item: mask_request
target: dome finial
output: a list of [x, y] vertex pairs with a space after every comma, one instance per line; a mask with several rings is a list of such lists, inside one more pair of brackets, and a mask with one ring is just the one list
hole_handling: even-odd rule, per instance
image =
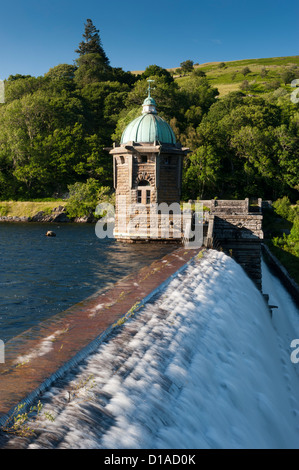
[[156, 108], [156, 104], [155, 100], [151, 97], [151, 92], [152, 88], [151, 87], [151, 83], [155, 81], [154, 80], [148, 79], [147, 81], [149, 82], [148, 91], [148, 97], [144, 100], [143, 105], [143, 114], [148, 113], [157, 114]]
[[147, 80], [149, 84], [148, 89], [148, 98], [152, 97], [151, 96], [151, 83], [155, 82], [153, 81], [155, 80], [149, 79]]

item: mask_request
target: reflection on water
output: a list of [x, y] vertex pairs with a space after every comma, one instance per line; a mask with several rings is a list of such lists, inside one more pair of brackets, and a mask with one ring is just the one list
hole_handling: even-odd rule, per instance
[[80, 224], [51, 225], [50, 229], [56, 232], [56, 237], [46, 237], [45, 233], [50, 227], [46, 224], [26, 224], [0, 223], [0, 338], [5, 342], [43, 320], [55, 314], [60, 312], [100, 290], [108, 287], [121, 278], [173, 250], [174, 246], [154, 244], [124, 244], [117, 242], [113, 239], [98, 239], [95, 234], [94, 225]]

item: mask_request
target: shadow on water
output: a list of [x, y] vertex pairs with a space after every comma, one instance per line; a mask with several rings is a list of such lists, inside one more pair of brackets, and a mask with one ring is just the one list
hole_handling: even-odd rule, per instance
[[118, 280], [172, 251], [174, 246], [154, 244], [140, 245], [120, 243], [113, 239], [100, 239], [95, 236], [95, 225], [85, 224], [79, 224], [51, 225], [50, 229], [56, 232], [56, 237], [45, 237], [46, 232], [50, 227], [46, 224], [23, 224], [1, 223], [0, 228], [0, 338], [5, 342], [42, 321], [64, 310], [95, 293], [109, 287]]

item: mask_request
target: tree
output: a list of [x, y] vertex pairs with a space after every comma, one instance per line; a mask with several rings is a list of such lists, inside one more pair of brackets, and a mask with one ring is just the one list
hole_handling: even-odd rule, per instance
[[296, 73], [294, 69], [289, 68], [285, 68], [282, 73], [281, 76], [282, 79], [285, 84], [291, 84], [291, 83], [296, 77]]
[[268, 75], [269, 70], [268, 70], [264, 67], [262, 67], [260, 74], [261, 77], [264, 78]]
[[74, 73], [76, 69], [75, 65], [64, 64], [60, 64], [50, 69], [49, 70], [45, 75], [45, 77], [47, 77], [51, 79], [52, 80], [64, 80], [68, 81], [74, 79]]
[[88, 132], [92, 134], [94, 133], [99, 135], [103, 142], [103, 146], [109, 145], [111, 136], [113, 132], [120, 113], [124, 108], [127, 95], [130, 90], [129, 86], [115, 81], [98, 81], [82, 87], [81, 94], [85, 102], [85, 114], [88, 125]]
[[93, 24], [92, 19], [87, 19], [87, 23], [85, 25], [85, 31], [83, 35], [84, 40], [80, 43], [78, 48], [75, 52], [81, 56], [87, 54], [99, 54], [103, 62], [106, 66], [109, 66], [109, 60], [105, 53], [100, 40], [99, 31]]
[[66, 208], [67, 212], [70, 217], [75, 217], [94, 216], [94, 212], [98, 203], [101, 202], [110, 202], [110, 196], [109, 198], [110, 188], [108, 187], [101, 187], [98, 181], [93, 178], [89, 178], [85, 183], [81, 183], [77, 182], [72, 185], [68, 185], [69, 193], [69, 197]]
[[296, 215], [296, 213], [292, 207], [290, 200], [288, 196], [283, 196], [285, 197], [280, 198], [273, 202], [273, 207], [276, 213], [281, 217], [291, 222], [293, 222], [294, 219]]
[[29, 76], [18, 76], [18, 78], [9, 78], [5, 83], [5, 103], [7, 104], [14, 100], [20, 99], [25, 95], [30, 95], [39, 89], [45, 84], [45, 80], [42, 76], [37, 78]]
[[79, 45], [79, 47], [75, 52], [79, 54], [79, 57], [76, 61], [78, 68], [75, 72], [75, 77], [79, 86], [83, 86], [87, 84], [110, 79], [112, 75], [112, 69], [109, 64], [109, 60], [105, 53], [100, 40], [99, 31], [95, 27], [90, 19], [87, 19], [87, 23], [85, 25], [85, 31], [83, 35], [84, 39]]
[[248, 80], [244, 80], [240, 85], [240, 89], [243, 90], [249, 90], [250, 88], [250, 86]]
[[96, 53], [89, 53], [81, 56], [76, 60], [78, 67], [75, 73], [75, 79], [78, 86], [80, 87], [97, 82], [106, 81], [110, 79], [112, 74], [112, 69], [105, 64], [100, 54]]
[[241, 72], [244, 76], [249, 75], [247, 74], [251, 73], [251, 71], [248, 66], [247, 66], [243, 68]]
[[206, 196], [211, 197], [216, 188], [217, 179], [220, 177], [221, 159], [214, 149], [211, 145], [199, 147], [189, 158], [189, 165], [185, 175], [184, 188], [186, 193], [186, 185], [188, 188], [189, 196], [191, 195], [193, 199], [197, 198], [201, 199]]
[[193, 106], [201, 106], [203, 114], [207, 112], [212, 104], [216, 101], [215, 97], [219, 94], [218, 90], [210, 85], [206, 77], [202, 77], [192, 73], [182, 89], [180, 94], [182, 98], [182, 102], [181, 103], [186, 111]]
[[17, 74], [15, 75], [10, 75], [7, 80], [10, 81], [15, 81], [20, 79], [31, 78], [31, 75], [27, 75]]
[[282, 125], [275, 128], [273, 133], [275, 138], [274, 150], [276, 154], [280, 171], [282, 174], [284, 183], [295, 189], [299, 190], [299, 181], [298, 177], [299, 173], [299, 148], [298, 129], [292, 129], [291, 126]]
[[268, 90], [275, 90], [279, 88], [280, 88], [281, 84], [282, 83], [278, 80], [271, 80], [273, 81], [269, 81], [265, 84], [265, 88]]
[[218, 100], [213, 104], [211, 106], [205, 120], [214, 124], [223, 118], [228, 114], [234, 109], [239, 106], [243, 105], [245, 95], [239, 91], [234, 91], [236, 92], [231, 92], [223, 97], [221, 100]]
[[206, 73], [202, 70], [198, 68], [194, 69], [193, 68], [192, 75], [192, 76], [201, 77], [206, 77]]
[[140, 79], [140, 75], [135, 75], [128, 71], [126, 72], [121, 68], [117, 67], [113, 67], [115, 68], [112, 68], [112, 73], [111, 80], [114, 80], [120, 83], [130, 85], [128, 86], [133, 86], [134, 83]]
[[180, 62], [180, 66], [183, 72], [186, 73], [192, 72], [194, 67], [194, 62], [191, 60], [187, 60], [181, 63]]
[[62, 92], [62, 90], [66, 90], [70, 91], [75, 89], [75, 72], [77, 68], [75, 65], [63, 64], [59, 64], [59, 65], [49, 69], [49, 70], [44, 76], [50, 91], [50, 88], [52, 88], [55, 94], [59, 88]]
[[173, 78], [169, 71], [157, 65], [149, 65], [145, 70], [141, 76], [142, 80], [150, 77], [155, 76], [163, 77], [167, 84], [168, 82], [169, 84], [173, 82]]
[[[213, 150], [213, 155], [221, 157], [221, 167], [218, 172], [217, 179], [217, 195], [223, 197], [236, 197], [240, 198], [259, 195], [263, 197], [274, 199], [284, 194], [294, 195], [298, 182], [299, 163], [298, 146], [298, 125], [294, 118], [294, 109], [290, 99], [286, 100], [286, 108], [276, 102], [272, 94], [272, 101], [254, 97], [248, 97], [240, 92], [233, 92], [212, 104], [207, 114], [203, 115], [202, 121], [196, 129], [196, 136], [192, 139], [198, 148], [205, 148], [206, 153], [210, 145]], [[200, 157], [201, 166], [205, 154], [197, 152], [196, 147], [189, 145], [193, 151], [191, 155], [193, 160], [186, 177], [189, 184], [184, 186], [186, 191], [190, 186], [190, 193], [196, 185], [199, 189], [201, 181], [197, 182], [194, 164], [194, 156], [197, 166]], [[204, 189], [206, 195], [208, 189], [212, 189], [212, 179]]]

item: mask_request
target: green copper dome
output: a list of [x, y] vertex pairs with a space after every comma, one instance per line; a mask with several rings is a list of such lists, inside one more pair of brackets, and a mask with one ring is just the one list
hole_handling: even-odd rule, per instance
[[[133, 141], [137, 143], [152, 143], [159, 142], [162, 144], [176, 144], [176, 139], [173, 131], [168, 123], [163, 119], [157, 115], [155, 100], [150, 95], [150, 86], [149, 89], [149, 94], [143, 103], [143, 111], [142, 115], [133, 120], [125, 129], [121, 138], [121, 144], [125, 144], [128, 142]], [[153, 80], [147, 80], [150, 82]]]
[[145, 113], [132, 121], [125, 129], [122, 135], [121, 142], [123, 144], [128, 142], [133, 141], [137, 143], [153, 143], [157, 141], [161, 143], [168, 144], [175, 144], [176, 140], [175, 136], [169, 124], [164, 120], [160, 117], [155, 114], [151, 113]]

